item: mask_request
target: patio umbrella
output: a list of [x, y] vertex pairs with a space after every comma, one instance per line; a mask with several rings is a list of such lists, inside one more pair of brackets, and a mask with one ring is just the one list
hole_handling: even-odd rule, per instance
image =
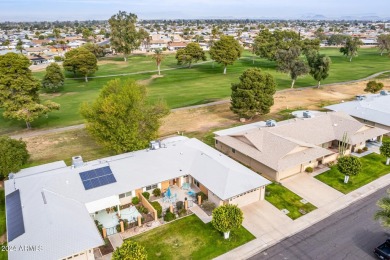
[[169, 199], [171, 196], [171, 191], [169, 186], [166, 193], [166, 195]]

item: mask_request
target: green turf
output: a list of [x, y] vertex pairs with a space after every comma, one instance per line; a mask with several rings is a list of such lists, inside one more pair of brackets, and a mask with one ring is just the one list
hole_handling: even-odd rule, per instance
[[[275, 71], [275, 63], [264, 59], [256, 58], [253, 65], [251, 52], [245, 51], [242, 58], [227, 68], [227, 75], [223, 75], [223, 66], [210, 62], [196, 65], [191, 69], [185, 68], [166, 71], [162, 71], [163, 77], [157, 78], [150, 78], [157, 73], [149, 73], [121, 76], [122, 79], [143, 80], [148, 86], [148, 94], [151, 102], [163, 98], [171, 108], [201, 104], [229, 97], [231, 90], [231, 83], [236, 82], [244, 70], [253, 67], [257, 67], [274, 75], [280, 89], [289, 88], [290, 82], [289, 76]], [[80, 104], [85, 101], [90, 102], [95, 99], [104, 84], [115, 77], [90, 79], [87, 84], [81, 79], [72, 79], [73, 75], [68, 72], [64, 88], [59, 94], [52, 95], [44, 94], [42, 100], [49, 99], [62, 105], [60, 111], [50, 113], [48, 118], [42, 117], [31, 124], [35, 128], [46, 128], [67, 126], [84, 122], [79, 113]], [[323, 81], [322, 84], [347, 81], [366, 77], [377, 72], [390, 69], [390, 59], [386, 56], [379, 56], [377, 49], [359, 49], [359, 55], [351, 63], [339, 53], [337, 48], [325, 48], [320, 51], [330, 56], [332, 60], [332, 65], [329, 78]], [[93, 76], [98, 76], [156, 70], [156, 65], [150, 56], [138, 55], [132, 57], [126, 62], [117, 62], [121, 57], [106, 58], [105, 64], [99, 66], [99, 70]], [[0, 116], [0, 134], [20, 130], [25, 127], [24, 123], [13, 120], [7, 120]], [[296, 87], [303, 87], [317, 84], [309, 75], [297, 80]], [[162, 69], [178, 67], [173, 55], [168, 55], [161, 65]], [[45, 72], [37, 72], [35, 77], [42, 78]]]
[[236, 231], [232, 231], [228, 240], [223, 239], [223, 234], [219, 232], [212, 227], [211, 223], [205, 224], [194, 214], [184, 218], [154, 229], [143, 234], [137, 236], [130, 239], [138, 242], [146, 248], [148, 255], [148, 259], [211, 259], [231, 250], [256, 238], [244, 228], [242, 227]]
[[296, 219], [302, 216], [302, 213], [298, 210], [303, 210], [308, 213], [316, 209], [316, 207], [310, 203], [303, 204], [300, 200], [303, 199], [288, 189], [279, 184], [273, 183], [266, 186], [266, 194], [265, 199], [273, 205], [280, 210], [287, 209], [290, 213], [286, 214], [292, 219]]
[[350, 176], [349, 181], [346, 185], [344, 182], [344, 175], [339, 172], [336, 165], [331, 167], [332, 168], [328, 171], [316, 176], [317, 179], [323, 182], [341, 192], [346, 194], [377, 179], [378, 178], [387, 174], [390, 173], [390, 166], [385, 166], [386, 158], [382, 156], [375, 153], [373, 153], [360, 158], [362, 165], [362, 171], [358, 175], [354, 176]]

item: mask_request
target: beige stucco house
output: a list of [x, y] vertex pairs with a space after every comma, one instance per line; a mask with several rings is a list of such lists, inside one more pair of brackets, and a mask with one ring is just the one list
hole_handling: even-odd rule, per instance
[[330, 112], [316, 115], [317, 116], [309, 118], [298, 118], [270, 124], [263, 122], [256, 123], [215, 132], [215, 147], [219, 150], [268, 178], [277, 181], [305, 171], [306, 167], [311, 167], [315, 168], [335, 161], [339, 155], [339, 145], [343, 139], [343, 136], [347, 135], [347, 148], [345, 153], [348, 154], [364, 147], [367, 140], [374, 140], [381, 141], [383, 135], [389, 132], [383, 129], [363, 124], [347, 114], [340, 112]]

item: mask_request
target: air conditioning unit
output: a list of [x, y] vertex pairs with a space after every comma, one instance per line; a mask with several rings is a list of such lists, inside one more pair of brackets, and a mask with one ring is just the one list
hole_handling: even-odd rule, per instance
[[385, 90], [381, 90], [380, 93], [380, 95], [384, 96], [389, 95], [389, 92]]
[[159, 141], [151, 141], [149, 145], [149, 149], [152, 150], [156, 150], [160, 148], [161, 148], [161, 142]]
[[310, 111], [303, 111], [303, 118], [313, 118], [314, 116], [314, 114]]
[[277, 124], [275, 120], [267, 120], [266, 123], [267, 128], [268, 127], [273, 127], [277, 125], [275, 124]]
[[361, 101], [365, 99], [366, 97], [363, 95], [357, 95], [356, 98], [357, 101]]

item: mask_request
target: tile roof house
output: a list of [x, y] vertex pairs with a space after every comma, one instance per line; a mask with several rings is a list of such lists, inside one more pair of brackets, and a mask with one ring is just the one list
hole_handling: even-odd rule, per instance
[[85, 163], [76, 158], [74, 163], [70, 168], [62, 161], [21, 170], [19, 173], [11, 175], [5, 183], [8, 247], [15, 248], [25, 245], [39, 246], [38, 250], [28, 252], [19, 250], [8, 251], [9, 260], [22, 260], [67, 259], [78, 256], [76, 259], [94, 259], [93, 249], [104, 244], [102, 237], [93, 219], [106, 213], [107, 208], [118, 207], [131, 202], [132, 197], [137, 196], [141, 193], [155, 187], [160, 188], [164, 193], [170, 186], [179, 188], [187, 184], [193, 186], [207, 194], [210, 200], [217, 205], [234, 204], [241, 206], [264, 199], [265, 187], [270, 182], [254, 172], [196, 139], [189, 139], [185, 137], [174, 137], [161, 141], [156, 149], [149, 149], [123, 154]]
[[308, 167], [314, 168], [319, 166], [336, 160], [338, 156], [338, 152], [339, 142], [343, 140], [343, 136], [346, 134], [348, 138], [348, 148], [347, 153], [353, 152], [364, 147], [367, 140], [374, 139], [380, 140], [389, 131], [363, 124], [346, 114], [339, 112], [331, 112], [317, 115], [311, 118], [298, 118], [279, 122], [274, 126], [268, 127], [265, 122], [259, 122], [252, 124], [215, 132], [215, 145], [217, 149], [248, 166], [258, 172], [269, 178], [277, 181], [302, 172]]
[[363, 123], [381, 128], [390, 131], [390, 93], [387, 91], [381, 91], [381, 94], [373, 94], [367, 95], [357, 96], [356, 100], [351, 101], [333, 105], [327, 106], [324, 108], [334, 111], [341, 111], [348, 114]]

